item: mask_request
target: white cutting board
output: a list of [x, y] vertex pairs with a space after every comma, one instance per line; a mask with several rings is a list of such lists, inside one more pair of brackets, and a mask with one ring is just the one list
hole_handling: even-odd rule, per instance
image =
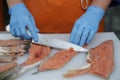
[[[38, 74], [34, 75], [31, 74], [37, 71], [37, 67], [27, 72], [23, 75], [17, 79], [15, 80], [106, 80], [99, 77], [93, 75], [87, 74], [71, 78], [64, 78], [62, 75], [67, 72], [68, 69], [71, 68], [80, 66], [84, 66], [86, 63], [86, 54], [79, 54], [77, 55], [69, 62], [62, 68], [59, 70], [54, 70], [43, 72], [39, 72]], [[97, 33], [92, 41], [88, 46], [88, 49], [92, 47], [94, 47], [98, 45], [104, 41], [109, 40], [113, 40], [114, 42], [114, 48], [115, 52], [114, 54], [115, 64], [115, 68], [113, 72], [108, 80], [120, 80], [120, 42], [116, 36], [113, 32], [109, 32], [107, 33]], [[58, 38], [64, 40], [68, 41], [69, 37], [69, 34], [44, 34], [50, 37]], [[6, 39], [15, 38], [9, 34], [3, 33], [0, 34], [0, 39]], [[28, 52], [24, 57], [21, 58], [17, 61], [20, 63], [26, 60], [28, 56]], [[58, 51], [57, 49], [53, 49], [51, 53], [51, 56], [57, 52]]]

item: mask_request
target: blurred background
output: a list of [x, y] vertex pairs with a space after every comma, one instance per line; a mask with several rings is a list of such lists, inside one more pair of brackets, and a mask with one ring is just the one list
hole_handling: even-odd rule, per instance
[[104, 31], [107, 32], [115, 32], [115, 33], [118, 37], [120, 41], [120, 4], [116, 3], [112, 3], [108, 9], [107, 9], [104, 19]]
[[[113, 1], [112, 3], [107, 10], [104, 17], [104, 31], [107, 32], [115, 32], [115, 33], [119, 39], [120, 41], [120, 4], [116, 2]], [[6, 2], [6, 0], [0, 0], [0, 31], [4, 31], [5, 29], [5, 27], [9, 22], [10, 17], [8, 13], [8, 8]]]

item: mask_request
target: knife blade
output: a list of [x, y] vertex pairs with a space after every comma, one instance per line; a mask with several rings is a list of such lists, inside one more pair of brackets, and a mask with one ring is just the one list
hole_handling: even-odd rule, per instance
[[[88, 50], [82, 47], [72, 43], [62, 40], [54, 38], [53, 38], [46, 36], [43, 34], [37, 33], [39, 34], [37, 34], [39, 39], [38, 42], [34, 42], [36, 41], [32, 40], [33, 44], [34, 43], [43, 45], [55, 48], [62, 49], [66, 49], [73, 48], [75, 51], [80, 52], [88, 52]], [[10, 25], [7, 25], [6, 30], [6, 31], [10, 32]], [[27, 31], [30, 36], [31, 34]]]
[[60, 49], [67, 49], [72, 48], [76, 51], [81, 52], [88, 52], [88, 50], [87, 50], [82, 47], [76, 45], [72, 43], [58, 39], [49, 37], [42, 34], [38, 34], [39, 39], [38, 42], [31, 41], [34, 43], [35, 43], [47, 46]]

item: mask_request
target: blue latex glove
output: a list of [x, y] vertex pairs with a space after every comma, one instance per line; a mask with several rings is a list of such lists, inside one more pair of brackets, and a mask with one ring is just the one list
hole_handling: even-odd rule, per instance
[[[38, 37], [37, 34], [39, 31], [36, 27], [34, 20], [34, 19], [31, 14], [23, 3], [19, 3], [21, 4], [17, 4], [12, 7], [9, 9], [10, 19], [10, 32], [11, 32], [13, 36], [19, 37], [23, 39], [29, 39], [33, 38], [34, 41], [38, 41]], [[26, 30], [28, 30], [30, 32], [31, 36], [29, 35], [28, 34]]]
[[104, 10], [101, 8], [97, 6], [90, 6], [85, 13], [85, 14], [82, 15], [75, 23], [72, 30], [70, 37], [70, 42], [71, 42], [80, 46], [83, 46], [84, 44], [88, 44], [92, 39], [93, 38], [95, 33], [97, 32], [99, 24], [104, 14]]

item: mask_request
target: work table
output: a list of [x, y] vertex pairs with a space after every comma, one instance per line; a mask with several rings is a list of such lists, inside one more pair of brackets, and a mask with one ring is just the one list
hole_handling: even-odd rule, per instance
[[[80, 66], [84, 66], [86, 63], [86, 54], [79, 54], [77, 55], [69, 62], [62, 68], [59, 70], [55, 70], [43, 72], [39, 72], [38, 74], [34, 75], [31, 74], [35, 72], [36, 72], [37, 68], [35, 68], [27, 72], [16, 80], [41, 80], [39, 79], [46, 80], [105, 80], [103, 79], [93, 75], [87, 74], [71, 78], [63, 78], [62, 75], [66, 73], [69, 67], [70, 69], [72, 66], [72, 68]], [[109, 79], [110, 80], [120, 80], [120, 75], [119, 77], [120, 71], [120, 41], [113, 32], [104, 32], [102, 33], [97, 33], [94, 37], [91, 43], [88, 45], [87, 49], [94, 47], [107, 40], [113, 40], [114, 44], [114, 54], [115, 66], [114, 70]], [[56, 38], [68, 41], [69, 38], [69, 34], [44, 34], [50, 37]], [[11, 36], [12, 35], [5, 32], [1, 32], [0, 37], [1, 35], [0, 39], [8, 39], [13, 38], [15, 37]], [[28, 54], [25, 55], [25, 56], [19, 59], [18, 60], [19, 63], [26, 60], [28, 56]], [[52, 54], [53, 54], [58, 51], [57, 49], [53, 49], [51, 53]]]

